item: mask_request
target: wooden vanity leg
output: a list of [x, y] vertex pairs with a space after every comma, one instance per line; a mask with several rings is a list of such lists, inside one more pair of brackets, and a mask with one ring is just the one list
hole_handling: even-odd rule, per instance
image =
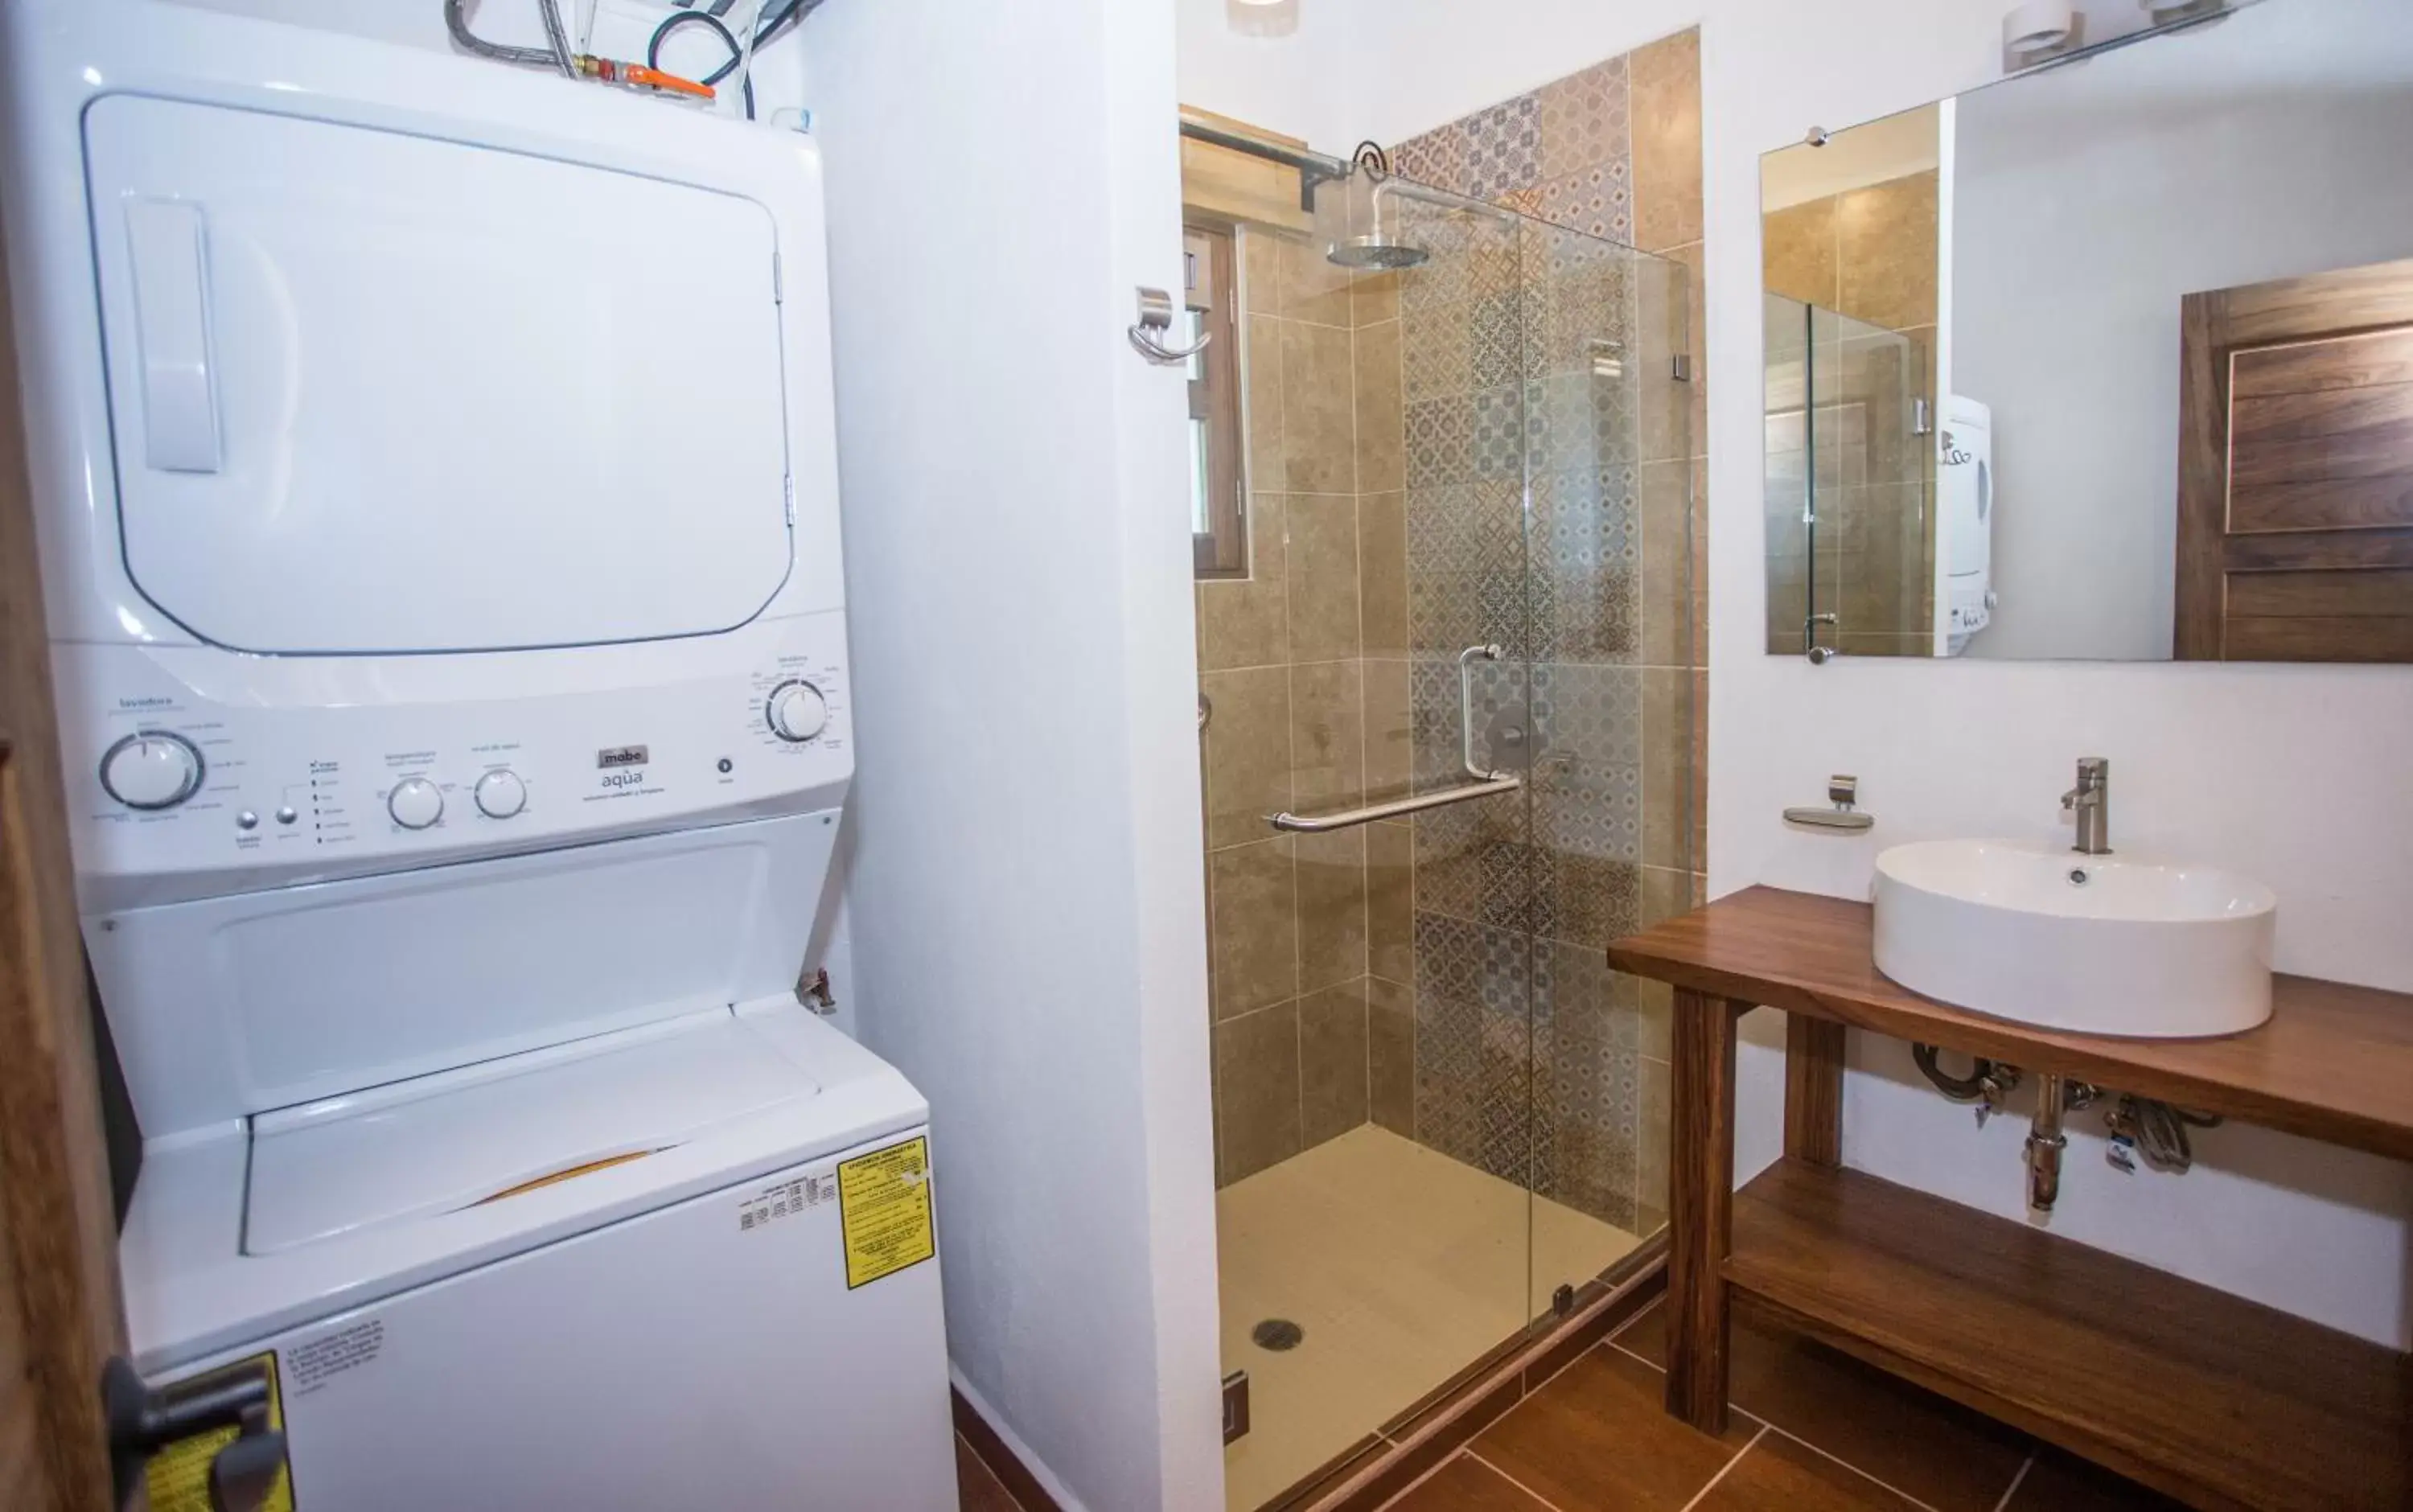
[[1748, 1005], [1679, 987], [1674, 996], [1669, 1213], [1670, 1235], [1665, 1404], [1668, 1412], [1707, 1433], [1722, 1433], [1727, 1425], [1729, 1297], [1722, 1271], [1731, 1236], [1737, 1022]]
[[1832, 1169], [1842, 1164], [1842, 1101], [1844, 1063], [1845, 1026], [1797, 1013], [1788, 1015], [1787, 1037], [1784, 1150], [1788, 1158]]

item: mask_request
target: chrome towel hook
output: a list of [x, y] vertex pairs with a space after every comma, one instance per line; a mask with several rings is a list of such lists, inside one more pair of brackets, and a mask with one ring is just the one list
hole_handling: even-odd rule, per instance
[[1210, 345], [1213, 333], [1205, 334], [1189, 348], [1170, 348], [1163, 344], [1162, 334], [1170, 331], [1175, 305], [1163, 289], [1143, 286], [1137, 288], [1139, 322], [1128, 328], [1128, 336], [1132, 345], [1153, 363], [1174, 366], [1188, 362]]

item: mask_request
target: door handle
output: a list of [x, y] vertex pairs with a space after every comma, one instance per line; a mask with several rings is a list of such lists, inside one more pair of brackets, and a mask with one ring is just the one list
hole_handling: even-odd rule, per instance
[[215, 473], [221, 468], [221, 451], [208, 312], [204, 225], [200, 206], [184, 201], [140, 198], [125, 201], [124, 215], [132, 263], [147, 466], [165, 472]]
[[103, 1370], [102, 1391], [116, 1505], [126, 1506], [150, 1459], [174, 1443], [231, 1428], [237, 1435], [214, 1456], [207, 1479], [213, 1512], [255, 1512], [263, 1505], [287, 1460], [287, 1437], [270, 1425], [270, 1366], [264, 1358], [228, 1368], [201, 1379], [155, 1389], [148, 1386], [123, 1356], [111, 1356]]

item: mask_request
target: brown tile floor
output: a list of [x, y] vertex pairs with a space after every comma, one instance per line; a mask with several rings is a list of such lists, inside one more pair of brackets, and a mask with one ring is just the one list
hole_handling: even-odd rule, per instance
[[1654, 1305], [1611, 1339], [1580, 1357], [1390, 1505], [1402, 1512], [1761, 1512], [1873, 1508], [1909, 1512], [2163, 1512], [2176, 1504], [2032, 1441], [2023, 1434], [1801, 1338], [1736, 1326], [1730, 1428], [1713, 1439], [1664, 1414], [1661, 1308]]

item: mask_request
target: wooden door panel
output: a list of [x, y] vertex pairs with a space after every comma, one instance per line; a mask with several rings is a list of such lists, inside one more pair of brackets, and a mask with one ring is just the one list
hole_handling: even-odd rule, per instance
[[2302, 616], [2287, 618], [2244, 617], [2231, 615], [2227, 621], [2227, 660], [2319, 662], [2413, 662], [2413, 616], [2390, 618]]
[[2335, 617], [2413, 617], [2413, 569], [2382, 569], [2351, 571], [2272, 571], [2235, 573], [2228, 588], [2228, 613], [2231, 616]]
[[2394, 329], [2311, 342], [2236, 351], [2231, 363], [2231, 393], [2237, 399], [2413, 383], [2413, 335]]
[[[2413, 468], [2413, 411], [2396, 415], [2349, 413], [2354, 400], [2334, 399], [2325, 411], [2287, 420], [2257, 415], [2248, 406], [2279, 404], [2287, 401], [2250, 401], [2237, 405], [2231, 414], [2231, 487], [2391, 476]], [[2358, 392], [2354, 399], [2374, 397]]]
[[[0, 1506], [97, 1512], [112, 1500], [98, 1386], [103, 1361], [125, 1347], [115, 1256], [115, 1229], [81, 938], [78, 926], [14, 352], [0, 338]], [[0, 271], [0, 334], [11, 330], [4, 269]]]
[[2413, 468], [2369, 477], [2342, 478], [2235, 487], [2229, 500], [2228, 530], [2231, 536], [2271, 531], [2358, 529], [2391, 526], [2413, 526]]
[[2174, 632], [2174, 654], [2185, 659], [2346, 661], [2413, 661], [2413, 259], [2187, 296], [2183, 302], [2181, 453]]

